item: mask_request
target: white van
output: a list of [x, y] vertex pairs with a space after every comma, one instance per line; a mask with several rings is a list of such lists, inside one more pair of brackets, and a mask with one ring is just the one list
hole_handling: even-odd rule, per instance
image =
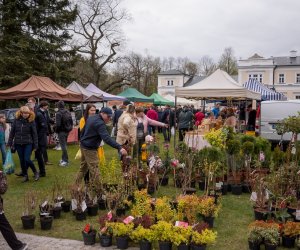
[[[279, 121], [290, 116], [297, 116], [300, 111], [300, 100], [291, 100], [287, 101], [265, 101], [261, 102], [261, 114], [260, 131], [261, 137], [265, 138], [274, 143], [278, 143], [281, 139], [281, 135], [278, 135], [275, 128]], [[287, 132], [283, 137], [283, 142], [287, 142], [291, 140], [292, 134]]]

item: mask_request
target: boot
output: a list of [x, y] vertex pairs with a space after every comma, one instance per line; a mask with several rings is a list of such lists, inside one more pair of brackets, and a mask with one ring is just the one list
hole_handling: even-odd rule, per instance
[[22, 181], [22, 183], [28, 182], [29, 180], [28, 175], [25, 175]]
[[24, 176], [22, 172], [18, 172], [20, 173], [15, 173], [15, 175], [19, 177], [23, 177]]
[[34, 174], [34, 180], [37, 181], [39, 180], [39, 174], [40, 173], [36, 172]]

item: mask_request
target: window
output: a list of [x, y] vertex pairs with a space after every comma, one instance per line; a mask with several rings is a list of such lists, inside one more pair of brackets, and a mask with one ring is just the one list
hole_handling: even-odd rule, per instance
[[254, 73], [256, 74], [249, 74], [249, 79], [254, 79], [259, 82], [262, 83], [263, 81], [263, 76], [264, 75], [260, 74]]
[[173, 86], [173, 80], [171, 80], [171, 86]]
[[284, 83], [284, 74], [279, 74], [279, 83]]
[[300, 97], [299, 94], [298, 96], [297, 94], [295, 97], [295, 99], [298, 99], [299, 101]]
[[296, 76], [296, 83], [300, 83], [300, 73], [297, 73]]
[[167, 84], [169, 87], [170, 85], [170, 81], [168, 79]]

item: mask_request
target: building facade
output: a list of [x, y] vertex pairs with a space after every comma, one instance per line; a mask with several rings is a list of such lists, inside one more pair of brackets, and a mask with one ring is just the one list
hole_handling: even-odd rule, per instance
[[255, 54], [251, 57], [247, 59], [239, 60], [238, 63], [238, 83], [243, 84], [249, 80], [249, 78], [253, 78], [269, 87], [274, 89], [278, 92], [282, 93], [289, 99], [300, 99], [300, 56], [297, 56], [297, 51], [290, 51], [290, 55], [283, 57], [275, 57], [265, 58]]

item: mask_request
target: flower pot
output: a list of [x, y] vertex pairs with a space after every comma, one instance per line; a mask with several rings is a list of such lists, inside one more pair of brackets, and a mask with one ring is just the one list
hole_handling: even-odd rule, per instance
[[295, 239], [297, 238], [293, 237], [287, 237], [283, 235], [282, 238], [282, 246], [289, 248], [294, 248], [295, 243]]
[[33, 229], [34, 227], [35, 220], [35, 216], [33, 215], [29, 215], [27, 216], [23, 216], [21, 217], [23, 228], [24, 229]]
[[204, 181], [200, 181], [199, 184], [199, 189], [203, 191], [205, 190], [205, 182]]
[[98, 204], [93, 204], [95, 205], [87, 206], [88, 214], [90, 216], [97, 216], [98, 214]]
[[127, 249], [128, 247], [128, 243], [129, 239], [128, 236], [118, 236], [120, 237], [116, 237], [116, 244], [118, 249]]
[[123, 215], [125, 215], [126, 210], [124, 209], [126, 208], [117, 208], [116, 211], [116, 215], [119, 217]]
[[196, 188], [196, 182], [194, 181], [192, 181], [190, 187], [192, 188]]
[[242, 193], [242, 185], [238, 184], [235, 184], [231, 185], [232, 194], [237, 195], [241, 195]]
[[76, 220], [81, 221], [86, 219], [86, 213], [84, 212], [75, 212]]
[[166, 242], [164, 241], [159, 241], [159, 249], [162, 250], [172, 250], [172, 243], [167, 241]]
[[96, 241], [96, 232], [97, 231], [93, 230], [89, 233], [86, 233], [82, 231], [83, 241], [84, 241], [84, 245], [94, 245]]
[[138, 184], [138, 190], [141, 191], [141, 190], [146, 188], [146, 185], [144, 184]]
[[226, 195], [228, 191], [228, 184], [227, 183], [223, 183], [221, 191], [222, 191], [222, 195]]
[[110, 235], [100, 235], [99, 233], [100, 245], [103, 247], [110, 247], [112, 244], [112, 236]]
[[249, 249], [250, 250], [260, 250], [260, 242], [256, 242], [248, 241]]
[[63, 201], [65, 202], [61, 204], [63, 212], [64, 211], [65, 212], [69, 212], [71, 207], [71, 201]]
[[277, 249], [277, 245], [274, 245], [266, 243], [264, 244], [265, 246], [265, 250], [276, 250]]
[[139, 242], [140, 250], [151, 250], [152, 249], [152, 245], [151, 242], [150, 242], [146, 240], [143, 240]]
[[160, 185], [161, 183], [161, 186], [167, 186], [169, 181], [169, 177], [167, 176], [163, 176], [165, 177], [160, 177], [159, 180]]
[[99, 199], [98, 202], [99, 210], [106, 210], [106, 201], [102, 199]]
[[267, 215], [268, 211], [266, 210], [264, 210], [254, 209], [254, 214], [255, 220], [262, 220], [266, 221], [267, 219], [268, 213]]
[[47, 216], [49, 217], [42, 217], [40, 218], [41, 228], [43, 230], [50, 230], [52, 227], [53, 217], [51, 216]]
[[191, 248], [193, 250], [206, 250], [206, 246], [202, 245], [192, 245]]
[[177, 250], [189, 250], [190, 248], [190, 246], [185, 244], [180, 244], [179, 246], [178, 244]]
[[148, 186], [147, 191], [147, 193], [151, 195], [152, 194], [155, 192], [155, 187], [153, 186]]
[[52, 215], [54, 219], [56, 219], [60, 218], [62, 209], [61, 207], [57, 207], [53, 208], [53, 210], [51, 211], [51, 215]]
[[210, 216], [208, 217], [203, 217], [204, 222], [206, 222], [209, 226], [209, 228], [213, 228], [214, 224], [214, 217]]
[[178, 188], [182, 188], [182, 180], [180, 179], [175, 179], [175, 186]]
[[191, 195], [196, 193], [196, 189], [194, 188], [187, 188], [185, 191], [186, 195]]
[[248, 183], [244, 183], [243, 185], [242, 183], [242, 192], [245, 193], [251, 193], [251, 187]]

